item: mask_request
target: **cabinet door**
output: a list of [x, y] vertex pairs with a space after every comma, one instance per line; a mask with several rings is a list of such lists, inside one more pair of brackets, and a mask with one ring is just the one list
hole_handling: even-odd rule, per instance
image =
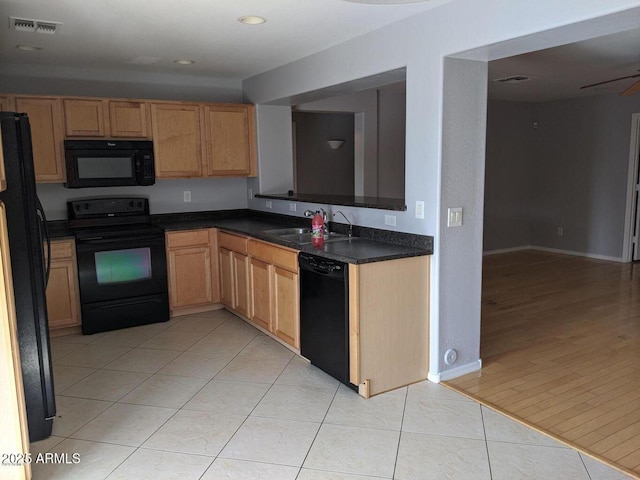
[[169, 250], [169, 279], [170, 303], [171, 309], [212, 303], [214, 299], [212, 284], [211, 255], [209, 245], [197, 247]]
[[78, 305], [77, 274], [75, 264], [70, 260], [56, 261], [52, 260], [48, 286], [46, 292], [48, 318], [50, 330], [51, 329], [80, 325], [80, 317], [78, 309]]
[[255, 258], [251, 258], [250, 263], [251, 289], [251, 320], [258, 325], [266, 330], [271, 331], [272, 327], [271, 323], [272, 309], [271, 307], [272, 303], [271, 272], [273, 267], [266, 263]]
[[199, 105], [188, 105], [152, 103], [151, 107], [152, 127], [154, 146], [156, 174], [156, 178], [203, 177], [202, 163], [203, 153], [200, 113]]
[[111, 135], [114, 137], [139, 138], [149, 138], [150, 129], [148, 123], [148, 104], [144, 102], [114, 101], [109, 101], [109, 114]]
[[77, 266], [75, 252], [75, 244], [73, 240], [52, 241], [51, 248], [51, 268], [46, 293], [48, 319], [50, 329], [81, 325]]
[[234, 280], [234, 291], [235, 295], [234, 310], [238, 313], [250, 319], [250, 291], [249, 262], [249, 257], [234, 251], [232, 257]]
[[11, 96], [0, 96], [0, 111], [15, 111], [15, 105], [14, 98]]
[[233, 289], [234, 281], [232, 259], [232, 252], [224, 248], [219, 248], [220, 279], [221, 303], [231, 308], [234, 308], [234, 294]]
[[30, 121], [36, 182], [64, 182], [65, 178], [63, 143], [63, 128], [62, 107], [60, 98], [33, 97], [16, 97], [15, 102], [17, 111], [27, 113]]
[[64, 99], [64, 112], [65, 130], [66, 136], [95, 137], [104, 137], [109, 136], [108, 127], [108, 121], [106, 115], [106, 100], [98, 99]]
[[298, 274], [276, 267], [275, 266], [273, 278], [274, 301], [273, 310], [273, 330], [276, 336], [295, 348], [299, 350], [299, 289]]
[[254, 109], [252, 105], [224, 106], [205, 105], [204, 109], [207, 156], [207, 176], [247, 176], [256, 174], [255, 157]]

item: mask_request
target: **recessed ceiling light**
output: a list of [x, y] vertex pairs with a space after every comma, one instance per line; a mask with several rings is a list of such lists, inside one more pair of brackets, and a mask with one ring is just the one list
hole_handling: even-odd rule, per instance
[[190, 65], [195, 63], [193, 60], [181, 59], [177, 60], [174, 60], [174, 63], [181, 65]]
[[249, 25], [257, 25], [265, 23], [267, 21], [264, 17], [251, 15], [240, 17], [237, 20], [241, 23]]
[[17, 48], [24, 51], [38, 51], [44, 49], [41, 47], [29, 45], [16, 45], [16, 49]]

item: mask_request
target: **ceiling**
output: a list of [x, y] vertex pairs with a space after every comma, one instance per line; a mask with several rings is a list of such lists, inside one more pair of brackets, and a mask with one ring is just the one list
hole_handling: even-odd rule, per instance
[[[587, 89], [579, 90], [582, 86], [638, 73], [640, 69], [640, 29], [600, 37], [576, 43], [489, 62], [489, 97], [493, 99], [534, 102], [540, 102], [587, 96], [620, 93], [640, 78], [623, 80]], [[535, 77], [537, 79], [512, 84], [495, 82], [494, 79], [509, 77], [516, 75]]]
[[[143, 73], [176, 75], [180, 74], [234, 80], [241, 80], [307, 56], [407, 17], [420, 13], [451, 0], [424, 0], [414, 3], [398, 0], [396, 5], [355, 3], [343, 0], [109, 0], [1, 0], [0, 5], [0, 64], [13, 70], [36, 70], [46, 76], [47, 70], [64, 69], [72, 76], [74, 71], [82, 71], [85, 79], [88, 71], [109, 72], [109, 78]], [[53, 35], [10, 30], [11, 16], [35, 20], [62, 22], [58, 32]], [[236, 20], [244, 15], [260, 15], [268, 20], [263, 25], [244, 25]], [[43, 48], [38, 51], [21, 51], [15, 45], [31, 45]], [[194, 60], [195, 64], [182, 66], [173, 63], [178, 59]]]
[[[188, 0], [179, 1], [159, 0], [2, 0], [0, 4], [0, 63], [3, 71], [45, 77], [55, 72], [68, 78], [128, 80], [131, 76], [176, 77], [233, 82], [237, 84], [241, 80], [299, 59], [410, 16], [418, 14], [452, 0]], [[630, 79], [580, 91], [579, 86], [637, 73], [640, 69], [640, 29], [489, 62], [489, 97], [495, 99], [537, 102], [584, 96], [619, 93], [635, 81]], [[58, 32], [53, 35], [17, 31], [10, 28], [10, 17], [61, 22]], [[535, 80], [511, 84], [496, 83], [491, 80], [515, 75], [534, 76]], [[261, 15], [268, 21], [261, 25], [243, 25], [236, 20], [243, 15]], [[363, 85], [335, 86], [336, 94], [369, 87], [380, 79], [371, 77]], [[37, 51], [22, 51], [16, 45], [31, 45], [43, 48]], [[194, 60], [193, 65], [179, 65], [173, 62], [179, 59]], [[386, 83], [399, 80], [399, 74], [392, 72]], [[326, 96], [328, 92], [317, 92], [316, 96]]]

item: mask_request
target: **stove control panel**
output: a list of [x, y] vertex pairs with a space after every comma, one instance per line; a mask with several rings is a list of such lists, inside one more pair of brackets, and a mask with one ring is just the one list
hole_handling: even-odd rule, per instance
[[104, 218], [137, 215], [149, 215], [149, 206], [148, 199], [143, 197], [102, 197], [100, 198], [87, 198], [74, 200], [67, 202], [68, 212], [68, 219], [99, 218]]

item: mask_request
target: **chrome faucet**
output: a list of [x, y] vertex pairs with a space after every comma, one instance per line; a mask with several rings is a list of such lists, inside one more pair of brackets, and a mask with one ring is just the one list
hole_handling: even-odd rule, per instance
[[353, 224], [351, 222], [347, 217], [342, 211], [338, 210], [338, 211], [332, 213], [332, 215], [335, 220], [335, 215], [338, 214], [342, 215], [349, 225], [349, 229], [348, 236], [351, 237], [352, 237]]

